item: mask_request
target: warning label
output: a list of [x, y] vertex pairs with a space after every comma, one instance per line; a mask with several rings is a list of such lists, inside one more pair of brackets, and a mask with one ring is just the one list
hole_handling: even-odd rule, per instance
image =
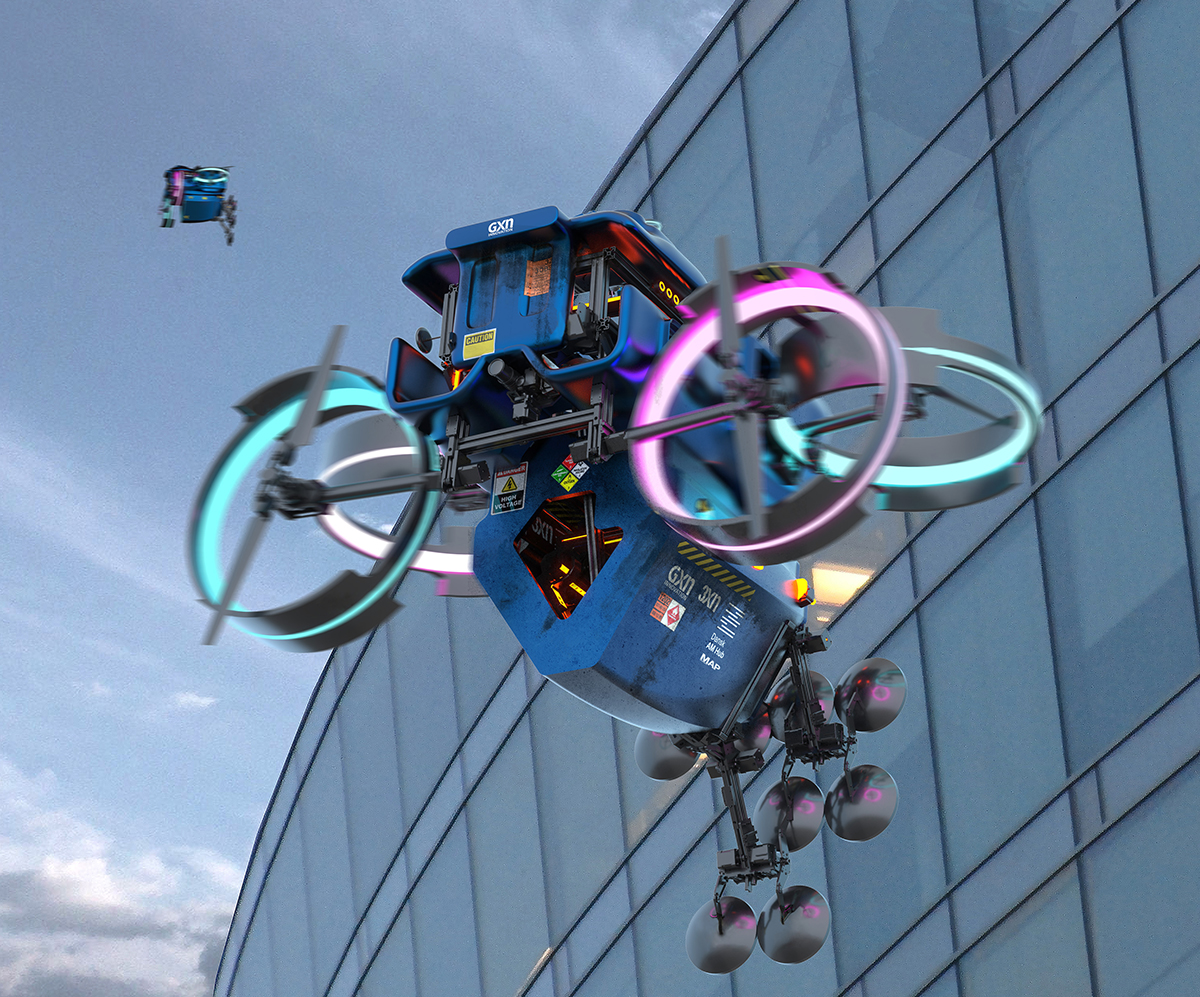
[[490, 354], [495, 350], [495, 340], [497, 329], [492, 329], [468, 334], [464, 337], [463, 358], [467, 360]]
[[583, 461], [576, 462], [569, 454], [563, 461], [551, 474], [552, 478], [566, 491], [570, 491], [589, 469], [589, 465]]
[[525, 502], [527, 473], [528, 467], [526, 462], [516, 467], [496, 472], [493, 479], [491, 514], [497, 514], [522, 510]]
[[675, 631], [685, 610], [681, 604], [664, 593], [660, 593], [651, 611], [651, 615], [669, 629]]

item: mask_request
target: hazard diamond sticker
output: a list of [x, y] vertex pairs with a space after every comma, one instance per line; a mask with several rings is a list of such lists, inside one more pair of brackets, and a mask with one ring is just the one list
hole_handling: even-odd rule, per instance
[[528, 467], [526, 462], [516, 467], [497, 471], [494, 476], [492, 490], [492, 505], [492, 515], [522, 510], [525, 503], [527, 473]]
[[681, 604], [664, 593], [660, 594], [650, 614], [670, 630], [675, 631], [681, 618], [685, 611], [685, 607]]

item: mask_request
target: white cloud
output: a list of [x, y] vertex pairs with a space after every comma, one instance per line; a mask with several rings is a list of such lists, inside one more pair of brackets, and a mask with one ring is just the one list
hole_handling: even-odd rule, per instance
[[219, 953], [241, 877], [236, 865], [214, 851], [187, 846], [123, 853], [108, 835], [55, 805], [59, 787], [52, 771], [29, 777], [0, 755], [0, 996], [9, 997], [108, 995], [115, 997], [199, 997], [211, 993], [215, 953]]
[[216, 697], [204, 696], [192, 691], [177, 692], [172, 698], [173, 704], [180, 709], [206, 709], [217, 702]]

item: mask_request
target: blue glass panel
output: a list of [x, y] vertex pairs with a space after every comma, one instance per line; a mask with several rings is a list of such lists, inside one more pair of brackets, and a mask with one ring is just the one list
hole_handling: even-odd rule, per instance
[[409, 831], [405, 847], [405, 852], [410, 876], [415, 876], [431, 852], [436, 849], [447, 828], [456, 817], [463, 797], [463, 788], [460, 763], [456, 761], [430, 797]]
[[[716, 846], [715, 835], [710, 834], [689, 854], [680, 867], [639, 914], [634, 923], [634, 932], [640, 997], [678, 997], [683, 991], [690, 997], [732, 997], [730, 977], [702, 974], [688, 959], [684, 944], [686, 930], [692, 916], [704, 903], [711, 903], [716, 876], [715, 861]], [[754, 952], [750, 958], [763, 958], [762, 952]]]
[[1141, 3], [1125, 17], [1125, 36], [1151, 233], [1160, 288], [1169, 287], [1200, 261], [1200, 210], [1195, 193], [1200, 185], [1200, 162], [1195, 152], [1200, 145], [1200, 120], [1194, 110], [1200, 105], [1200, 70], [1196, 58], [1196, 41], [1200, 34], [1200, 8], [1195, 4], [1157, 1]]
[[871, 222], [869, 218], [858, 225], [843, 243], [823, 264], [825, 268], [833, 272], [848, 288], [861, 294], [861, 285], [875, 265], [874, 245]]
[[957, 966], [953, 966], [940, 976], [931, 986], [920, 992], [920, 997], [959, 997], [960, 993]]
[[313, 965], [310, 944], [310, 929], [304, 895], [305, 877], [299, 822], [291, 826], [281, 842], [259, 910], [258, 919], [270, 919], [272, 968], [278, 994], [299, 997], [314, 991]]
[[627, 876], [622, 870], [595, 900], [568, 937], [566, 946], [568, 957], [569, 977], [572, 984], [577, 984], [599, 958], [615, 936], [623, 929], [631, 914]]
[[458, 704], [459, 730], [464, 735], [521, 652], [521, 646], [489, 598], [447, 598], [446, 614], [449, 625], [456, 699]]
[[[1071, 0], [1037, 34], [1030, 43], [1013, 61], [1012, 70], [1018, 110], [1022, 110], [1032, 104], [1085, 48], [1112, 22], [1115, 12], [1113, 0]], [[1047, 4], [1047, 13], [1055, 5]]]
[[[980, 95], [963, 113], [940, 139], [923, 151], [912, 167], [874, 209], [879, 252], [883, 255], [900, 243], [943, 195], [973, 167], [990, 140], [985, 97]], [[995, 213], [994, 198], [988, 207]]]
[[297, 808], [302, 834], [308, 913], [312, 936], [314, 976], [320, 990], [327, 984], [354, 926], [350, 861], [346, 817], [346, 805], [338, 735], [339, 719], [336, 715], [320, 747], [299, 798]]
[[1197, 672], [1200, 662], [1164, 389], [1158, 384], [1045, 486], [1038, 498], [1064, 719], [1071, 769], [1084, 767]]
[[656, 184], [653, 193], [656, 218], [663, 224], [665, 232], [680, 249], [704, 274], [713, 273], [714, 237], [723, 233], [730, 237], [732, 265], [738, 267], [759, 262], [759, 249], [755, 226], [740, 84], [736, 83], [719, 102], [667, 172]]
[[436, 595], [436, 580], [422, 573], [409, 572], [398, 594], [405, 607], [385, 625], [391, 667], [392, 687], [401, 787], [406, 827], [413, 822], [459, 742], [446, 607], [449, 600]]
[[649, 150], [651, 174], [661, 171], [688, 133], [715, 99], [720, 87], [727, 83], [737, 66], [738, 60], [734, 30], [731, 25], [725, 29], [654, 124], [645, 141]]
[[955, 949], [952, 940], [948, 904], [943, 902], [905, 937], [865, 976], [865, 989], [868, 997], [905, 997], [916, 992], [951, 955]]
[[1160, 305], [1159, 313], [1168, 360], [1173, 360], [1192, 347], [1200, 338], [1200, 274], [1195, 274], [1189, 278]]
[[[908, 680], [908, 697], [900, 717], [881, 732], [860, 735], [853, 762], [879, 764], [893, 775], [899, 790], [899, 803], [892, 823], [881, 835], [865, 843], [843, 841], [826, 828], [822, 830], [840, 980], [853, 979], [860, 971], [936, 900], [944, 889], [946, 882], [924, 690], [924, 678], [914, 617], [878, 652], [901, 666]], [[842, 771], [837, 763], [823, 767], [817, 783], [827, 792]], [[848, 667], [855, 659], [838, 654], [840, 667]], [[835, 683], [841, 676], [832, 666], [827, 676]], [[813, 663], [819, 668], [824, 664], [818, 657]]]
[[861, 103], [864, 112], [870, 197], [878, 194], [918, 153], [969, 97], [981, 80], [979, 48], [972, 0], [851, 0], [850, 6]]
[[1161, 369], [1160, 349], [1156, 317], [1152, 314], [1114, 348], [1055, 404], [1055, 418], [1060, 457], [1068, 456], [1107, 420], [1123, 407], [1133, 395]]
[[485, 994], [515, 994], [549, 944], [543, 893], [544, 886], [528, 718], [509, 739], [466, 804], [475, 909]]
[[1045, 397], [1053, 397], [1118, 335], [1127, 329], [1152, 296], [1123, 73], [1116, 34], [1108, 36], [1030, 115], [997, 149], [1008, 256], [1023, 354]]
[[474, 727], [462, 750], [462, 758], [465, 782], [469, 786], [493, 757], [500, 744], [518, 718], [527, 701], [523, 669], [520, 664], [516, 664]]
[[632, 848], [643, 836], [673, 800], [690, 785], [690, 777], [684, 777], [668, 782], [659, 782], [648, 779], [637, 767], [634, 758], [634, 744], [638, 731], [636, 727], [614, 720], [616, 749], [625, 833], [626, 848]]
[[1005, 131], [1015, 119], [1017, 113], [1012, 75], [1009, 68], [1005, 67], [988, 86], [987, 96], [991, 122], [992, 137], [996, 137]]
[[944, 332], [979, 343], [1015, 359], [1012, 322], [991, 159], [985, 161], [913, 236], [883, 268], [880, 278], [885, 304], [932, 308], [940, 311], [940, 323]]
[[[715, 815], [709, 775], [702, 773], [690, 779], [686, 777], [676, 781], [687, 784], [680, 798], [630, 858], [629, 867], [632, 902], [636, 905], [642, 902], [659, 884], [679, 858], [681, 851], [698, 838], [712, 822]], [[712, 859], [715, 879], [715, 853]]]
[[459, 819], [434, 857], [413, 894], [410, 904], [416, 973], [419, 997], [460, 997], [481, 992], [476, 931], [476, 918], [473, 913], [472, 883], [465, 821]]
[[740, 52], [741, 58], [746, 58], [757, 43], [768, 32], [785, 9], [791, 4], [792, 0], [750, 0], [738, 11], [737, 18]]
[[[338, 690], [334, 667], [331, 662], [322, 674], [315, 691], [315, 695], [298, 733], [288, 766], [296, 775], [297, 779], [301, 777], [308, 766], [334, 705]], [[336, 661], [337, 651], [331, 655], [331, 661]]]
[[368, 970], [360, 991], [361, 997], [408, 997], [417, 994], [411, 921], [406, 909], [401, 913], [389, 932]]
[[1059, 788], [1066, 774], [1033, 508], [1027, 506], [945, 583], [920, 609], [925, 671], [936, 747], [950, 877], [956, 879], [1000, 842], [1034, 809]]
[[957, 888], [952, 901], [959, 947], [972, 943], [1032, 891], [1066, 859], [1075, 845], [1069, 797], [1062, 795]]
[[[635, 955], [632, 932], [626, 932], [607, 953], [602, 961], [576, 992], [579, 997], [626, 997], [636, 997], [638, 990]], [[545, 997], [553, 997], [553, 991], [547, 987]], [[549, 980], [549, 974], [544, 974], [543, 979]], [[530, 997], [536, 996], [531, 992]]]
[[381, 633], [371, 644], [353, 675], [339, 707], [339, 717], [347, 721], [339, 723], [348, 812], [353, 815], [348, 824], [355, 892], [355, 912], [361, 913], [399, 847], [404, 826], [393, 720], [390, 668], [386, 641]]
[[[1188, 518], [1193, 567], [1200, 572], [1200, 350], [1194, 350], [1191, 355], [1184, 357], [1169, 375], [1175, 446], [1185, 498], [1185, 506]], [[1200, 573], [1193, 582], [1200, 586]]]
[[598, 208], [607, 208], [617, 210], [631, 210], [640, 200], [649, 186], [648, 158], [644, 141], [637, 148], [629, 161], [614, 180], [609, 189], [598, 203]]
[[1107, 997], [1185, 997], [1195, 992], [1195, 982], [1200, 976], [1200, 945], [1195, 928], [1200, 922], [1200, 893], [1194, 886], [1200, 879], [1200, 851], [1195, 846], [1195, 829], [1200, 823], [1200, 763], [1194, 762], [1082, 856], [1085, 893], [1093, 939], [1092, 952], [1101, 992]]
[[[832, 644], [830, 651], [844, 667], [869, 654], [876, 643], [883, 639], [902, 614], [910, 609], [913, 601], [912, 576], [909, 555], [905, 552], [881, 574], [874, 578], [849, 609], [838, 615], [829, 628]], [[813, 585], [816, 600], [814, 618], [818, 625], [822, 622], [820, 610], [829, 598], [829, 585], [848, 580], [832, 573], [850, 567], [854, 570], [871, 572], [876, 565], [858, 563], [824, 556], [834, 551], [832, 546], [814, 562]], [[867, 526], [890, 516], [901, 543], [904, 537], [903, 518], [897, 513], [875, 513]], [[838, 670], [832, 660], [827, 666], [823, 657], [814, 658], [814, 668], [824, 673], [827, 669], [832, 682], [839, 677], [831, 673]], [[885, 555], [886, 547], [880, 544], [879, 555]], [[831, 571], [829, 576], [822, 576], [825, 570]]]
[[535, 700], [530, 715], [546, 897], [552, 942], [562, 938], [566, 930], [600, 888], [624, 855], [624, 841], [610, 718], [550, 684]]
[[819, 263], [864, 210], [867, 200], [844, 0], [808, 0], [793, 9], [743, 73], [760, 224], [766, 259]]
[[1076, 842], [1081, 843], [1098, 833], [1104, 822], [1097, 779], [1095, 770], [1090, 770], [1071, 787], [1070, 794], [1072, 813]]
[[1099, 767], [1099, 780], [1106, 820], [1115, 820], [1135, 804], [1161, 780], [1187, 761], [1200, 749], [1200, 683], [1193, 682], [1188, 689], [1162, 710], [1156, 717], [1103, 760]]
[[230, 997], [260, 997], [274, 993], [270, 953], [270, 939], [267, 918], [256, 918], [242, 948], [230, 991]]
[[1008, 997], [1013, 994], [1059, 994], [1079, 997], [1092, 993], [1078, 878], [1074, 866], [1070, 866], [1048, 883], [959, 961], [963, 997]]

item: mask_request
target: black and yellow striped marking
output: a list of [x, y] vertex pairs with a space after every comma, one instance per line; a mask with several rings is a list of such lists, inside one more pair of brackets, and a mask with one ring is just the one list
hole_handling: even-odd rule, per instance
[[748, 599], [754, 595], [756, 591], [754, 587], [746, 583], [739, 575], [726, 569], [722, 563], [711, 558], [705, 552], [686, 542], [680, 541], [678, 545], [679, 553], [710, 574], [717, 580], [722, 582], [739, 595]]

